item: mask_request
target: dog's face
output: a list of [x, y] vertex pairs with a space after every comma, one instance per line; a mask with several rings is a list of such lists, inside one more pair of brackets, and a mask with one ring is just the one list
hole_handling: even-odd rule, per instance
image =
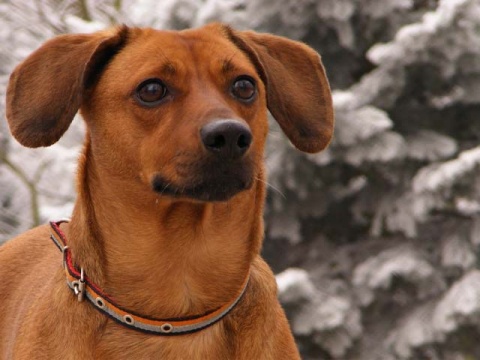
[[[308, 152], [320, 151], [329, 143], [333, 130], [333, 114], [330, 90], [318, 54], [303, 44], [273, 35], [236, 31], [219, 24], [212, 24], [199, 29], [171, 32], [126, 27], [88, 35], [64, 35], [49, 41], [18, 66], [12, 75], [7, 93], [7, 116], [13, 135], [23, 144], [30, 147], [47, 146], [57, 141], [68, 127], [79, 107], [87, 123], [90, 144], [97, 162], [114, 176], [125, 178], [160, 196], [198, 201], [225, 201], [251, 187], [261, 174], [263, 151], [268, 127], [267, 107], [296, 148]], [[35, 91], [41, 86], [46, 86], [45, 92]]]
[[[92, 142], [97, 154], [102, 154], [115, 172], [125, 170], [123, 162], [130, 164], [128, 171], [146, 186], [163, 195], [207, 201], [222, 201], [251, 186], [260, 168], [267, 131], [267, 110], [265, 89], [256, 69], [247, 56], [225, 37], [213, 30], [190, 30], [182, 32], [168, 32], [135, 29], [130, 31], [128, 42], [124, 47], [106, 66], [82, 107], [82, 112], [91, 131]], [[120, 163], [110, 162], [112, 152], [121, 159]]]

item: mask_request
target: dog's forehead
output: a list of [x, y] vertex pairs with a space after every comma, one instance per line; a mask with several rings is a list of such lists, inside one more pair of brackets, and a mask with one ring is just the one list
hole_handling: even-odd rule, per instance
[[249, 58], [226, 37], [220, 26], [207, 26], [199, 29], [191, 29], [180, 31], [164, 31], [152, 29], [137, 29], [130, 37], [125, 53], [132, 61], [141, 60], [137, 64], [149, 59], [156, 60], [168, 60], [177, 61], [181, 60], [188, 61], [192, 60], [198, 63], [202, 63], [221, 62], [222, 59], [238, 63], [242, 63], [246, 66], [250, 65]]

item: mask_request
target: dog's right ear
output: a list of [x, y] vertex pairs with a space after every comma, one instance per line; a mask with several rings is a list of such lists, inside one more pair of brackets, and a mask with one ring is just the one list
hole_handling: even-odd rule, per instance
[[17, 66], [11, 75], [6, 94], [6, 115], [12, 135], [23, 145], [29, 147], [49, 146], [58, 141], [68, 128], [81, 104], [86, 90], [92, 83], [94, 78], [106, 63], [124, 44], [128, 35], [128, 28], [124, 26], [111, 31], [88, 34], [71, 34], [59, 36], [47, 42]]
[[236, 31], [228, 27], [222, 27], [228, 38], [249, 57], [259, 74], [266, 87], [267, 92], [266, 96], [268, 109], [295, 147], [303, 152], [314, 153], [323, 150], [331, 141], [334, 128], [334, 111], [329, 83], [320, 56], [313, 49], [302, 43], [278, 36], [250, 31]]

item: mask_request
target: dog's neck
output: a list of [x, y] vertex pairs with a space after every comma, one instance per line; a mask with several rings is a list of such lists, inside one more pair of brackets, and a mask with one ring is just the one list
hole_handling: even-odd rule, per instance
[[217, 308], [235, 297], [247, 276], [252, 260], [259, 252], [263, 230], [261, 215], [264, 199], [264, 191], [261, 181], [256, 181], [252, 188], [223, 203], [206, 203], [175, 200], [163, 197], [142, 186], [112, 175], [96, 163], [87, 141], [79, 168], [78, 198], [69, 229], [69, 241], [71, 245], [74, 261], [83, 266], [87, 274], [122, 306], [151, 317], [166, 318], [195, 315]]

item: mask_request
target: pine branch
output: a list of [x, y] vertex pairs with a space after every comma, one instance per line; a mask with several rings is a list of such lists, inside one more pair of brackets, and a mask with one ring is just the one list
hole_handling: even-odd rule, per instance
[[[5, 155], [0, 159], [0, 163], [5, 165], [10, 171], [20, 179], [27, 188], [30, 193], [31, 212], [32, 220], [32, 228], [40, 225], [39, 195], [36, 187], [37, 181], [30, 181], [26, 174], [20, 167], [15, 164]], [[35, 178], [39, 177], [40, 171], [44, 171], [47, 165], [46, 163], [42, 163], [37, 171]]]

